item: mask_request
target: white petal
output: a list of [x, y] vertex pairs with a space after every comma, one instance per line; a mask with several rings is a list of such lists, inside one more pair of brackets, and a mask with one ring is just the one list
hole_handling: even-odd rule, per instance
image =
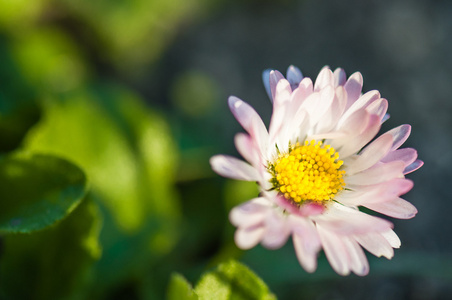
[[345, 248], [349, 258], [349, 266], [352, 271], [356, 274], [360, 276], [364, 276], [368, 274], [369, 270], [369, 265], [366, 257], [362, 249], [357, 242], [349, 237], [343, 237], [342, 241], [343, 241]]
[[244, 249], [244, 250], [249, 249], [257, 245], [262, 238], [265, 233], [265, 231], [264, 227], [258, 227], [254, 228], [245, 228], [247, 229], [238, 228], [235, 232], [234, 239], [236, 244], [239, 248]]
[[273, 110], [269, 130], [270, 141], [270, 145], [273, 145], [276, 141], [276, 144], [281, 137], [278, 134], [282, 129], [284, 125], [287, 118], [286, 112], [287, 110], [287, 106], [291, 98], [291, 92], [290, 83], [284, 79], [280, 79], [277, 85], [274, 97]]
[[305, 244], [310, 243], [309, 241], [305, 241], [304, 238], [298, 235], [294, 234], [292, 238], [297, 258], [300, 264], [307, 272], [311, 273], [315, 271], [317, 267], [317, 252], [309, 252], [306, 247], [307, 245]]
[[231, 223], [235, 226], [240, 227], [250, 227], [258, 225], [263, 222], [266, 216], [272, 208], [270, 206], [270, 202], [266, 199], [261, 197], [253, 199], [233, 208], [229, 214], [229, 219]]
[[381, 233], [370, 232], [370, 233], [359, 235], [354, 236], [357, 242], [362, 245], [365, 249], [374, 255], [379, 257], [383, 256], [389, 259], [393, 258], [394, 252], [392, 247], [385, 237], [383, 237]]
[[[348, 108], [343, 115], [341, 119], [341, 121], [342, 121], [348, 118], [357, 111], [365, 109], [369, 104], [380, 98], [380, 94], [377, 90], [372, 90], [363, 95]], [[350, 99], [350, 95], [348, 95], [348, 99]], [[349, 92], [346, 89], [347, 93]]]
[[404, 169], [403, 173], [406, 174], [408, 174], [415, 171], [421, 167], [423, 166], [424, 162], [420, 160], [417, 160], [415, 161]]
[[324, 251], [329, 262], [332, 267], [338, 274], [343, 275], [348, 275], [350, 272], [350, 268], [348, 264], [348, 255], [341, 239], [335, 234], [325, 229], [321, 226], [317, 224], [317, 228]]
[[257, 170], [250, 165], [241, 160], [230, 156], [222, 155], [217, 155], [210, 158], [210, 163], [213, 170], [220, 175], [226, 177], [234, 179], [249, 181], [260, 181], [261, 177]]
[[280, 80], [284, 79], [284, 77], [280, 72], [276, 70], [272, 70], [269, 75], [269, 79], [271, 92], [273, 101], [275, 100], [277, 86]]
[[371, 115], [368, 122], [365, 130], [357, 136], [353, 136], [349, 138], [342, 142], [342, 147], [338, 150], [340, 154], [340, 159], [344, 159], [349, 156], [356, 153], [370, 141], [378, 132], [380, 128], [381, 124], [379, 118], [375, 115]]
[[391, 247], [395, 248], [399, 248], [401, 246], [401, 242], [399, 238], [396, 233], [392, 230], [388, 230], [390, 231], [382, 232], [381, 235], [390, 243]]
[[403, 162], [399, 161], [376, 165], [375, 166], [360, 173], [345, 177], [346, 184], [357, 185], [369, 185], [376, 184], [396, 178], [403, 178], [403, 171], [405, 167]]
[[417, 213], [416, 207], [407, 201], [401, 198], [396, 198], [384, 202], [366, 203], [364, 206], [370, 209], [378, 212], [395, 218], [404, 219], [409, 219], [414, 217]]
[[321, 224], [324, 228], [341, 235], [361, 234], [368, 232], [381, 232], [386, 231], [392, 228], [392, 223], [384, 219], [369, 215], [358, 210], [354, 209], [335, 203], [328, 207], [328, 209], [322, 215], [310, 217], [318, 224]]
[[332, 72], [328, 67], [324, 67], [320, 72], [317, 77], [315, 81], [314, 87], [314, 91], [319, 91], [329, 85], [334, 86], [334, 77]]
[[273, 70], [269, 69], [267, 69], [263, 71], [262, 75], [262, 79], [265, 89], [270, 100], [273, 101], [273, 99], [270, 86], [270, 72]]
[[279, 214], [279, 212], [271, 211], [267, 216], [265, 220], [265, 229], [266, 231], [263, 237], [261, 244], [267, 248], [271, 249], [275, 249], [279, 248], [284, 245], [288, 238], [290, 234], [290, 229], [287, 223], [286, 217]]
[[381, 136], [364, 148], [356, 160], [349, 166], [346, 169], [347, 174], [352, 175], [367, 169], [371, 167], [377, 163], [383, 157], [387, 154], [389, 150], [392, 145], [393, 139], [391, 135], [385, 135]]

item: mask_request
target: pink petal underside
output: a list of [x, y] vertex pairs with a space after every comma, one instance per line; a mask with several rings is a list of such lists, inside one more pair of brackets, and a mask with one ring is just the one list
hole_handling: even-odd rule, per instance
[[337, 68], [334, 72], [334, 85], [335, 87], [342, 86], [346, 83], [347, 77], [346, 79], [346, 74], [344, 70], [340, 68]]
[[389, 150], [392, 145], [393, 139], [391, 135], [385, 135], [381, 136], [364, 148], [362, 152], [358, 155], [357, 159], [353, 161], [353, 163], [346, 168], [347, 175], [352, 175], [358, 173], [371, 167], [377, 163], [383, 157], [387, 154]]
[[284, 245], [288, 238], [290, 234], [290, 228], [288, 225], [287, 218], [274, 210], [272, 210], [266, 217], [264, 222], [265, 230], [265, 234], [262, 239], [261, 244], [265, 247], [269, 249], [275, 249], [279, 248]]
[[387, 230], [389, 231], [383, 232], [381, 234], [389, 243], [393, 248], [400, 248], [401, 244], [401, 242], [399, 238], [396, 233], [392, 230]]
[[369, 169], [357, 174], [352, 175], [345, 178], [346, 184], [355, 185], [372, 185], [391, 180], [395, 178], [403, 178], [404, 163], [399, 161], [392, 162], [383, 164], [378, 164]]
[[[357, 111], [365, 109], [367, 106], [376, 100], [380, 98], [380, 94], [377, 90], [373, 90], [366, 93], [357, 99], [350, 107], [346, 107], [346, 110], [343, 115], [339, 123], [343, 122]], [[348, 95], [348, 99], [350, 99], [350, 95]]]
[[292, 229], [292, 237], [294, 246], [298, 261], [305, 270], [310, 273], [314, 272], [317, 266], [317, 253], [320, 251], [321, 247], [320, 239], [317, 232], [316, 228], [310, 220], [291, 215], [289, 218], [290, 225]]
[[350, 274], [350, 268], [348, 264], [348, 254], [342, 241], [337, 234], [335, 234], [319, 225], [317, 225], [317, 228], [324, 251], [329, 262], [332, 268], [339, 274], [344, 276]]
[[258, 244], [261, 240], [265, 233], [265, 228], [261, 226], [257, 226], [259, 227], [248, 228], [242, 229], [243, 228], [238, 228], [235, 232], [234, 239], [237, 246], [242, 249], [246, 250], [252, 248]]
[[249, 105], [245, 102], [236, 97], [232, 96], [228, 99], [229, 106], [231, 111], [237, 120], [241, 125], [249, 134], [255, 142], [261, 152], [266, 148], [266, 144], [268, 141], [268, 133], [266, 128], [260, 117], [254, 109]]
[[229, 214], [229, 219], [231, 223], [235, 226], [240, 227], [250, 227], [255, 226], [263, 222], [266, 216], [270, 211], [272, 209], [268, 200], [261, 197], [253, 199], [233, 208]]
[[357, 206], [361, 206], [370, 203], [383, 202], [387, 201], [404, 194], [408, 192], [413, 187], [413, 183], [411, 180], [403, 178], [396, 178], [391, 180], [374, 185], [368, 186], [359, 186], [347, 185], [353, 191], [345, 191], [339, 194], [336, 200], [341, 203], [346, 205]]
[[347, 91], [348, 99], [346, 108], [348, 108], [358, 99], [361, 94], [363, 83], [363, 78], [361, 74], [362, 73], [356, 72], [355, 73], [351, 75], [344, 85], [344, 87]]
[[210, 158], [210, 163], [213, 170], [220, 175], [229, 178], [247, 181], [260, 181], [261, 177], [257, 170], [250, 165], [241, 160], [234, 157], [223, 155], [217, 155]]
[[394, 251], [389, 242], [379, 233], [370, 232], [365, 234], [359, 235], [355, 235], [354, 238], [358, 243], [368, 251], [374, 255], [378, 257], [384, 256], [388, 259], [392, 258], [394, 254]]
[[415, 171], [421, 167], [423, 166], [424, 162], [420, 160], [417, 160], [405, 168], [403, 172], [404, 174], [405, 175]]
[[392, 150], [398, 149], [407, 139], [409, 136], [411, 132], [411, 126], [407, 124], [404, 124], [399, 126], [388, 131], [387, 134], [389, 134], [393, 135], [394, 139], [393, 145], [391, 149]]
[[317, 77], [315, 81], [314, 87], [314, 91], [319, 91], [329, 85], [334, 86], [334, 76], [332, 72], [328, 67], [324, 67], [320, 72]]
[[379, 116], [381, 124], [382, 122], [383, 124], [383, 120], [386, 114], [388, 107], [388, 102], [386, 99], [382, 98], [379, 99], [374, 101], [365, 109], [371, 114], [374, 114]]
[[258, 152], [250, 136], [244, 133], [238, 133], [235, 135], [234, 142], [237, 150], [245, 160], [246, 160], [254, 166], [260, 165], [261, 161], [261, 156]]
[[407, 201], [401, 198], [395, 198], [384, 202], [366, 203], [364, 206], [370, 209], [388, 216], [401, 219], [409, 219], [414, 217], [417, 213], [416, 207]]
[[349, 257], [349, 266], [352, 271], [359, 276], [364, 276], [368, 274], [369, 270], [369, 264], [364, 252], [360, 246], [355, 240], [350, 237], [343, 238], [343, 242]]
[[386, 231], [392, 228], [392, 223], [386, 220], [366, 214], [358, 210], [335, 203], [336, 204], [331, 205], [325, 213], [319, 216], [311, 217], [314, 221], [330, 231], [342, 235], [361, 234], [369, 232], [381, 232]]
[[302, 217], [305, 217], [318, 215], [324, 212], [325, 211], [325, 207], [323, 205], [315, 203], [307, 203], [299, 207], [295, 205], [288, 200], [284, 197], [278, 194], [271, 196], [275, 201], [275, 205], [276, 204], [283, 209], [287, 211], [291, 214]]
[[[381, 124], [378, 116], [374, 115], [370, 115], [367, 125], [364, 130], [360, 134], [356, 136], [352, 134], [349, 138], [343, 140], [340, 149], [338, 150], [340, 154], [340, 159], [344, 159], [349, 156], [356, 153], [370, 141], [378, 132], [380, 128]], [[336, 148], [340, 148], [337, 145]]]
[[416, 159], [418, 155], [416, 150], [412, 148], [404, 148], [400, 149], [394, 150], [390, 152], [380, 160], [384, 163], [395, 161], [403, 161], [405, 165], [406, 166], [407, 166], [413, 163]]
[[278, 83], [281, 79], [284, 79], [284, 77], [280, 72], [276, 70], [271, 70], [269, 76], [270, 88], [272, 96], [273, 102], [274, 102], [276, 92], [276, 88]]

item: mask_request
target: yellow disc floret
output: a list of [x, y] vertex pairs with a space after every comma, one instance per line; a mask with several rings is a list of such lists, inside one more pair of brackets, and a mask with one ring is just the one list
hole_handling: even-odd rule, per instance
[[274, 163], [270, 164], [269, 169], [273, 176], [272, 181], [276, 190], [283, 194], [285, 198], [301, 204], [304, 201], [310, 201], [321, 202], [333, 199], [336, 194], [344, 188], [345, 184], [343, 178], [345, 171], [339, 169], [343, 163], [339, 158], [339, 154], [329, 145], [325, 145], [321, 142], [316, 142], [313, 140], [302, 145], [298, 143], [290, 148], [288, 153], [280, 154]]

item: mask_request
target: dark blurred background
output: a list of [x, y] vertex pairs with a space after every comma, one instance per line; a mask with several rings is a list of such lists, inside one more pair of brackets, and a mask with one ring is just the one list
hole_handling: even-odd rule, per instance
[[[146, 156], [159, 151], [160, 138], [171, 153], [171, 172], [168, 180], [172, 197], [165, 194], [171, 204], [154, 214], [142, 215], [143, 220], [168, 216], [151, 231], [160, 250], [153, 252], [154, 260], [136, 260], [131, 268], [102, 269], [96, 266], [112, 264], [105, 257], [111, 258], [125, 247], [123, 260], [126, 266], [135, 255], [142, 243], [117, 248], [109, 246], [109, 224], [135, 240], [146, 222], [134, 224], [134, 210], [115, 223], [109, 215], [115, 205], [99, 201], [104, 223], [100, 236], [104, 251], [93, 271], [100, 289], [87, 284], [85, 289], [106, 299], [162, 298], [171, 272], [178, 271], [195, 284], [203, 271], [228, 258], [237, 258], [254, 270], [280, 299], [452, 299], [452, 200], [450, 190], [452, 154], [452, 1], [420, 1], [296, 0], [274, 1], [179, 0], [89, 1], [64, 0], [12, 1], [0, 1], [0, 52], [1, 148], [3, 152], [22, 147], [38, 150], [55, 149], [52, 143], [42, 146], [45, 139], [33, 137], [52, 110], [48, 103], [83, 100], [97, 105], [126, 132], [135, 112], [142, 111], [138, 104], [123, 117], [122, 103], [144, 103], [150, 112], [150, 121], [165, 124], [148, 138], [156, 143]], [[209, 156], [219, 153], [237, 155], [233, 143], [234, 134], [242, 130], [228, 110], [227, 97], [233, 94], [252, 104], [268, 124], [271, 108], [261, 80], [261, 72], [269, 67], [284, 72], [290, 64], [298, 66], [304, 75], [314, 79], [324, 65], [344, 68], [348, 75], [360, 70], [364, 78], [364, 91], [378, 89], [389, 102], [390, 119], [383, 126], [384, 131], [405, 123], [412, 124], [412, 134], [404, 146], [416, 148], [425, 165], [418, 171], [407, 176], [415, 182], [413, 190], [403, 197], [418, 207], [419, 214], [412, 220], [392, 220], [403, 245], [391, 261], [369, 256], [371, 272], [364, 279], [356, 276], [340, 277], [329, 267], [323, 254], [319, 257], [319, 268], [315, 274], [307, 274], [298, 264], [291, 242], [281, 249], [273, 251], [257, 247], [248, 251], [239, 251], [232, 242], [233, 229], [227, 219], [229, 208], [255, 195], [257, 189], [253, 184], [229, 181], [214, 174], [208, 164]], [[107, 189], [127, 207], [127, 194], [120, 196], [99, 182], [128, 172], [128, 167], [124, 166], [101, 177], [94, 166], [89, 172], [101, 197], [109, 197]], [[89, 132], [98, 126], [94, 118], [74, 117], [82, 132]], [[99, 283], [101, 270], [120, 273], [108, 282]], [[60, 140], [77, 144], [85, 135], [75, 138], [72, 131], [67, 136], [62, 133]], [[85, 160], [69, 155], [76, 162], [88, 169], [98, 160]], [[114, 150], [113, 161], [123, 161], [122, 152]], [[130, 134], [118, 139], [118, 143], [132, 139]], [[103, 151], [115, 143], [107, 139]]]

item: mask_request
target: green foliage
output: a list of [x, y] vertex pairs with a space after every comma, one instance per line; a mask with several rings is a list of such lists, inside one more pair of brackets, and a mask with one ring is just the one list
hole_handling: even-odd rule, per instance
[[193, 291], [190, 285], [182, 276], [177, 274], [172, 277], [167, 293], [167, 300], [180, 299], [197, 299], [236, 300], [275, 300], [276, 298], [269, 290], [265, 283], [246, 266], [236, 261], [232, 260], [231, 261], [221, 264], [214, 270], [204, 274]]
[[1, 299], [85, 299], [86, 290], [92, 273], [92, 264], [101, 256], [101, 246], [98, 241], [101, 224], [99, 213], [97, 206], [88, 197], [77, 207], [72, 214], [62, 221], [58, 225], [30, 235], [9, 235], [4, 238], [0, 269], [0, 287], [3, 295], [0, 294]]
[[23, 153], [16, 153], [0, 158], [0, 232], [7, 233], [27, 233], [45, 228], [66, 217], [80, 202], [85, 195], [87, 184], [85, 174], [77, 166], [63, 159], [47, 155]]
[[198, 296], [197, 295], [194, 291], [191, 285], [182, 275], [178, 274], [173, 274], [171, 278], [167, 293], [167, 300], [198, 300]]

